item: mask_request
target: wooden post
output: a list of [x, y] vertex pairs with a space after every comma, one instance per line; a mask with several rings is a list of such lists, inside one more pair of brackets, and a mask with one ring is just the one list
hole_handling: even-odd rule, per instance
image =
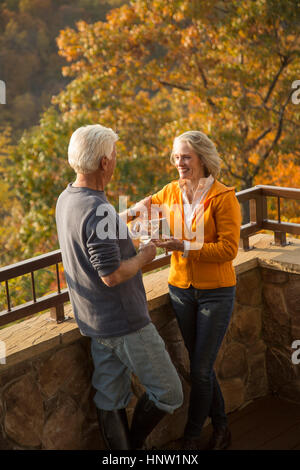
[[250, 249], [249, 241], [249, 237], [245, 237], [247, 238], [240, 238], [239, 245], [244, 251], [249, 251]]
[[286, 236], [286, 232], [274, 231], [274, 237], [275, 245], [280, 246], [285, 246], [287, 245]]
[[64, 313], [64, 304], [60, 304], [55, 307], [50, 308], [50, 318], [58, 323], [61, 323], [65, 321], [66, 319]]
[[263, 221], [267, 219], [267, 198], [262, 193], [260, 196], [255, 199], [256, 205], [256, 221], [258, 225], [258, 226], [262, 227]]

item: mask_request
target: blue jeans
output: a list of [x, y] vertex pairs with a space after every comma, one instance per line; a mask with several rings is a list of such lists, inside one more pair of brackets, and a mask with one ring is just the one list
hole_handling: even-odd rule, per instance
[[92, 379], [92, 383], [96, 391], [94, 399], [97, 408], [107, 410], [121, 409], [127, 407], [132, 395], [131, 386], [131, 372], [136, 375], [148, 394], [149, 399], [153, 401], [158, 408], [167, 412], [171, 413], [183, 403], [183, 395], [181, 381], [165, 347], [164, 342], [158, 333], [153, 323], [149, 323], [147, 326], [133, 333], [119, 337], [103, 338], [91, 338], [91, 349], [94, 366], [94, 371]]
[[230, 320], [233, 308], [235, 295], [235, 286], [213, 289], [197, 289], [192, 286], [186, 289], [179, 288], [169, 284], [169, 290], [172, 306], [177, 318], [184, 342], [189, 354], [191, 386], [188, 418], [185, 429], [185, 438], [198, 438], [207, 417], [211, 417], [213, 427], [217, 428], [228, 424], [225, 412], [224, 400], [213, 367], [220, 347]]

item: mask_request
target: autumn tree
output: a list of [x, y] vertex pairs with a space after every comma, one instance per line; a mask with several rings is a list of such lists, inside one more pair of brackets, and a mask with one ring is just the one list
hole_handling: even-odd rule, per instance
[[18, 238], [17, 233], [20, 226], [20, 219], [19, 215], [22, 211], [21, 205], [15, 196], [13, 189], [9, 183], [5, 178], [7, 165], [9, 164], [9, 156], [12, 150], [11, 139], [11, 131], [9, 127], [0, 129], [0, 218], [1, 222], [0, 227], [0, 238], [1, 242], [0, 247], [0, 256], [1, 264], [8, 263], [11, 259], [9, 255], [11, 250], [12, 252], [18, 244]]
[[226, 178], [240, 189], [251, 187], [269, 163], [275, 164], [279, 155], [295, 151], [299, 161], [299, 111], [291, 101], [292, 83], [298, 78], [300, 45], [299, 32], [300, 26], [299, 1], [258, 0], [221, 2], [207, 0], [205, 10], [201, 6], [203, 2], [191, 1], [136, 1], [110, 13], [107, 23], [86, 24], [82, 22], [78, 24], [78, 32], [68, 29], [62, 32], [58, 41], [60, 52], [70, 63], [63, 73], [74, 78], [69, 86], [57, 97], [56, 102], [67, 119], [81, 112], [114, 124], [124, 134], [124, 151], [126, 155], [157, 153], [164, 159], [169, 152], [171, 139], [178, 133], [189, 128], [201, 128], [214, 139], [222, 156]]
[[[68, 138], [79, 125], [99, 122], [118, 131], [120, 136], [117, 173], [108, 190], [111, 201], [116, 204], [118, 193], [129, 195], [132, 201], [157, 190], [175, 176], [168, 158], [174, 136], [189, 129], [200, 129], [209, 135], [216, 144], [222, 158], [222, 181], [241, 190], [259, 183], [282, 185], [282, 170], [288, 166], [292, 155], [294, 174], [299, 170], [300, 151], [299, 138], [299, 108], [291, 100], [292, 84], [299, 76], [299, 2], [295, 0], [218, 1], [206, 0], [204, 9], [203, 2], [183, 0], [136, 0], [109, 12], [107, 21], [90, 24], [80, 21], [76, 29], [68, 28], [61, 32], [58, 41], [60, 54], [68, 63], [62, 71], [71, 82], [53, 100], [53, 106], [45, 115], [40, 126], [24, 136], [15, 152], [17, 191], [26, 211], [22, 242], [31, 248], [42, 240], [47, 248], [55, 241], [54, 209], [56, 197], [70, 175], [66, 159]], [[294, 186], [293, 176], [285, 172], [284, 184]]]

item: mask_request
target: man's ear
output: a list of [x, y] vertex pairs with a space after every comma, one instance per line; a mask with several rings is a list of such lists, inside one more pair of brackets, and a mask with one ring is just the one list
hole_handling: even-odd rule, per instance
[[99, 164], [99, 169], [105, 171], [107, 168], [108, 162], [108, 158], [105, 156], [103, 156], [100, 161]]

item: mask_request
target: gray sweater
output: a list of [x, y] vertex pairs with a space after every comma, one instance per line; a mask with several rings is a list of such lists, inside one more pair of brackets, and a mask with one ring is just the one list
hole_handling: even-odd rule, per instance
[[104, 337], [121, 336], [135, 331], [145, 326], [151, 321], [149, 316], [145, 292], [140, 271], [130, 279], [114, 287], [108, 287], [101, 281], [101, 276], [109, 275], [119, 267], [122, 260], [129, 259], [137, 254], [128, 233], [127, 227], [107, 200], [104, 192], [85, 188], [73, 187], [70, 183], [59, 197], [56, 206], [56, 222], [64, 269], [72, 306], [77, 323], [82, 334], [91, 337]]

